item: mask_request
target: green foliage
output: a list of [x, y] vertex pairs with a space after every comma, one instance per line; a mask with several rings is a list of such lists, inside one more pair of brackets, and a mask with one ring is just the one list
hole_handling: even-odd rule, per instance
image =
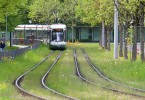
[[0, 25], [1, 23], [0, 27], [1, 25], [1, 30], [5, 30], [6, 22], [6, 15], [8, 19], [8, 21], [7, 19], [8, 27], [8, 31], [13, 31], [14, 27], [19, 23], [21, 19], [18, 14], [19, 14], [20, 9], [24, 8], [27, 2], [27, 0], [0, 0], [0, 14], [1, 12], [0, 17]]
[[94, 0], [88, 0], [90, 1], [82, 0], [78, 0], [78, 5], [76, 7], [76, 14], [81, 20], [82, 21], [86, 23], [88, 23], [94, 25], [97, 23], [98, 23], [97, 12], [98, 6], [99, 5], [95, 3]]
[[113, 10], [114, 6], [114, 3], [112, 1], [108, 0], [96, 0], [98, 1], [90, 0], [89, 1], [83, 0], [79, 0], [78, 5], [76, 8], [76, 13], [79, 18], [80, 16], [80, 19], [84, 22], [89, 23], [93, 26], [99, 24], [103, 21], [104, 21], [106, 25], [111, 24], [109, 23], [113, 23], [113, 18], [114, 10], [113, 12], [114, 8]]
[[75, 15], [75, 7], [77, 4], [77, 0], [52, 0], [54, 1], [50, 0], [38, 0], [40, 1], [35, 0], [31, 6], [29, 8], [30, 12], [29, 14], [29, 18], [30, 18], [35, 22], [41, 23], [45, 23], [49, 24], [54, 23], [54, 20], [57, 15], [59, 22], [62, 22], [66, 24], [72, 25], [72, 21], [75, 24], [79, 21]]
[[139, 0], [127, 0], [130, 2], [126, 2], [126, 0], [121, 0], [123, 1], [120, 0], [121, 6], [122, 7], [129, 11], [131, 13], [135, 13], [136, 9], [138, 8], [140, 4]]
[[99, 14], [100, 22], [104, 21], [105, 22], [105, 26], [106, 25], [113, 23], [114, 17], [114, 3], [112, 1], [108, 0], [102, 0], [104, 1], [100, 0], [100, 8], [98, 14]]
[[[54, 1], [50, 0], [0, 0], [0, 24], [2, 30], [5, 30], [5, 21], [6, 23], [5, 17], [8, 16], [8, 29], [9, 31], [13, 31], [14, 27], [18, 24], [27, 24], [30, 19], [34, 22], [32, 23], [44, 23], [49, 24], [54, 23], [55, 16], [57, 16], [59, 20], [59, 22], [62, 22], [70, 26], [70, 25], [73, 26], [79, 24], [83, 24], [85, 23], [93, 25], [91, 26], [98, 25], [103, 22], [105, 22], [105, 25], [112, 25], [114, 20], [114, 0], [110, 1], [111, 0], [52, 0]], [[128, 0], [128, 2], [125, 0], [118, 0], [119, 4], [119, 9], [118, 7], [119, 13], [119, 19], [120, 23], [124, 22], [126, 17], [124, 11], [127, 11], [130, 17], [129, 16], [129, 20], [131, 20], [131, 15], [134, 15], [137, 9], [139, 9], [140, 2], [145, 2], [145, 0]], [[53, 13], [54, 11], [55, 15]]]
[[4, 23], [4, 19], [7, 14], [7, 16], [12, 15], [17, 15], [19, 10], [19, 6], [20, 7], [24, 6], [27, 1], [28, 0], [0, 0], [0, 9], [1, 7], [0, 12], [2, 12], [0, 18], [2, 23], [3, 21]]
[[64, 18], [62, 17], [63, 22], [68, 24], [72, 26], [75, 26], [79, 20], [76, 15], [76, 13], [75, 15], [76, 9], [75, 8], [78, 2], [77, 0], [64, 0], [64, 1], [63, 5], [65, 9], [64, 10], [63, 9], [64, 13], [62, 13], [62, 16], [66, 17]]
[[62, 7], [61, 9], [61, 4], [59, 0], [52, 0], [54, 1], [50, 0], [35, 0], [33, 4], [31, 6], [30, 4], [29, 11], [30, 9], [29, 16], [30, 18], [36, 22], [43, 23], [41, 22], [45, 23], [43, 22], [47, 23], [45, 22], [49, 23], [47, 22], [52, 23], [54, 20], [55, 16], [53, 15], [53, 11], [56, 15], [58, 14], [59, 16], [59, 12], [60, 14]]

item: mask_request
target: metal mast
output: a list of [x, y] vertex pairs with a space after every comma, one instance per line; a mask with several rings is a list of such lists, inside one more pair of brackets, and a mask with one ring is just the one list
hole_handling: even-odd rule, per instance
[[118, 1], [116, 0], [115, 0], [115, 4], [114, 13], [114, 58], [117, 59], [118, 57], [118, 10], [117, 9], [118, 5]]

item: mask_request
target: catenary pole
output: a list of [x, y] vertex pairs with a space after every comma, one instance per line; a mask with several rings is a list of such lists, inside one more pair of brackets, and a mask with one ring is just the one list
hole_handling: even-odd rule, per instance
[[7, 38], [6, 35], [7, 37], [8, 25], [8, 17], [6, 12], [6, 28], [5, 37], [7, 42]]
[[104, 20], [102, 23], [102, 46], [104, 49], [105, 45], [105, 37], [104, 39], [105, 33], [105, 29]]
[[118, 59], [118, 10], [117, 9], [118, 5], [118, 1], [116, 0], [115, 0], [115, 4], [114, 13], [114, 59]]

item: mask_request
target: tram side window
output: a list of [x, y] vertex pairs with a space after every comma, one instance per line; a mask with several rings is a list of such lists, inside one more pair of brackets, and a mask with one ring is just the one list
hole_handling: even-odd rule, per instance
[[65, 29], [63, 36], [65, 42], [66, 40], [66, 30]]

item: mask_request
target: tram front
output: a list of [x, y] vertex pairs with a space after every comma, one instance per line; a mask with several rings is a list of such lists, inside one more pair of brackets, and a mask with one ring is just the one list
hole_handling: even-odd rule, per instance
[[50, 49], [65, 49], [66, 47], [66, 43], [65, 39], [66, 35], [66, 25], [64, 24], [54, 24], [50, 25], [51, 36], [50, 43]]

